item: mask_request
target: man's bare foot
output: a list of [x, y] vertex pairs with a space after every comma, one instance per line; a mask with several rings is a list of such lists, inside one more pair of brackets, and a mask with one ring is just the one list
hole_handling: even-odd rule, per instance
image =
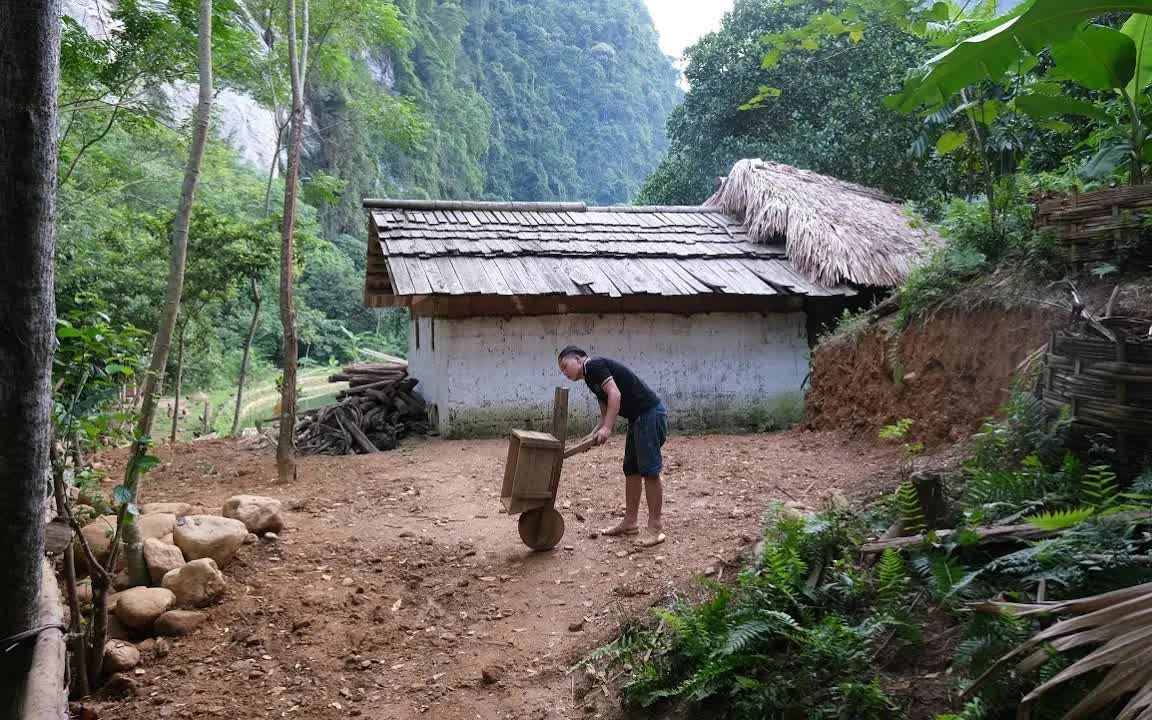
[[622, 522], [614, 527], [600, 531], [603, 536], [619, 536], [623, 535], [627, 536], [639, 534], [639, 530], [637, 525], [629, 525], [624, 522]]
[[643, 547], [653, 547], [666, 541], [666, 535], [659, 529], [650, 528], [645, 530], [644, 534], [640, 537], [633, 541], [636, 546]]

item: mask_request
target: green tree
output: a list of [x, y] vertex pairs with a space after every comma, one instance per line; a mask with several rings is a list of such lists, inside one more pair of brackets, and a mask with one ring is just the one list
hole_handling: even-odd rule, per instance
[[[908, 68], [929, 57], [927, 42], [896, 27], [880, 26], [859, 40], [847, 34], [828, 39], [817, 51], [784, 53], [765, 68], [763, 38], [797, 31], [827, 6], [816, 0], [786, 3], [775, 0], [738, 0], [720, 28], [688, 49], [685, 75], [691, 87], [683, 104], [672, 112], [668, 125], [670, 152], [635, 201], [641, 204], [696, 204], [713, 193], [716, 178], [726, 173], [737, 159], [755, 157], [786, 163], [886, 190], [899, 198], [919, 199], [941, 193], [964, 193], [971, 182], [951, 158], [932, 158], [926, 164], [909, 155], [908, 149], [921, 130], [920, 120], [889, 110], [882, 98], [900, 84]], [[779, 95], [779, 102], [767, 97], [757, 106], [749, 101], [763, 89], [766, 95]]]
[[[37, 646], [38, 632], [21, 637], [36, 626], [44, 558], [43, 507], [51, 441], [50, 384], [54, 319], [53, 263], [57, 112], [54, 100], [59, 78], [59, 1], [43, 0], [0, 4], [0, 166], [0, 333], [0, 429], [5, 439], [0, 445], [0, 540], [10, 552], [0, 568], [3, 596], [0, 606], [0, 638], [18, 638], [3, 641], [4, 652], [0, 652], [0, 717], [16, 717], [35, 709], [23, 707], [25, 684], [33, 647]], [[41, 714], [59, 716], [66, 711], [64, 697], [35, 710]]]
[[[142, 391], [142, 405], [126, 467], [116, 533], [112, 543], [110, 566], [114, 567], [120, 538], [123, 534], [129, 573], [135, 585], [148, 584], [148, 572], [143, 556], [143, 541], [135, 524], [135, 499], [138, 495], [141, 476], [148, 466], [148, 450], [161, 379], [167, 363], [169, 350], [179, 311], [184, 279], [189, 228], [203, 158], [208, 137], [213, 97], [212, 66], [212, 0], [200, 0], [199, 25], [199, 102], [195, 113], [194, 130], [179, 201], [172, 229], [167, 286], [161, 318], [152, 349], [152, 356]], [[103, 647], [103, 638], [99, 638], [98, 647]]]

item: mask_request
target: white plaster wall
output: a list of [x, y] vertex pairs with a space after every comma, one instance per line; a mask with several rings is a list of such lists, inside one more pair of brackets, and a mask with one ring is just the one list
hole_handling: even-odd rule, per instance
[[420, 379], [425, 399], [437, 405], [442, 433], [500, 434], [512, 426], [531, 427], [549, 419], [554, 386], [570, 385], [570, 415], [580, 426], [580, 418], [597, 414], [595, 399], [582, 383], [571, 384], [557, 371], [556, 354], [565, 344], [577, 344], [592, 354], [615, 358], [635, 370], [665, 401], [673, 424], [682, 427], [708, 426], [786, 396], [797, 396], [808, 368], [809, 353], [803, 312], [764, 314], [751, 313], [574, 315], [500, 318], [435, 319], [436, 350], [431, 350], [431, 319], [419, 318], [421, 342], [417, 350], [412, 331], [409, 345], [412, 374]]
[[441, 413], [441, 408], [448, 408], [448, 382], [447, 367], [451, 352], [451, 336], [445, 337], [443, 331], [445, 321], [441, 319], [414, 317], [409, 324], [408, 347], [409, 374], [420, 381], [416, 388], [419, 395], [435, 408], [437, 422], [442, 433], [448, 433], [447, 414]]

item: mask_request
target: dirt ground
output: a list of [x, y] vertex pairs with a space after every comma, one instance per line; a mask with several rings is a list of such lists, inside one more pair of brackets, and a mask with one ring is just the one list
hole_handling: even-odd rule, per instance
[[[248, 544], [224, 570], [231, 584], [224, 602], [210, 609], [210, 619], [194, 636], [174, 640], [165, 657], [146, 656], [137, 698], [86, 704], [104, 719], [203, 718], [399, 719], [427, 713], [446, 720], [481, 718], [575, 718], [596, 715], [578, 701], [572, 664], [614, 636], [622, 623], [645, 614], [653, 603], [707, 571], [733, 572], [726, 563], [756, 538], [761, 509], [771, 500], [799, 500], [816, 507], [831, 487], [852, 495], [875, 490], [877, 476], [893, 461], [893, 452], [830, 433], [793, 432], [769, 435], [673, 437], [666, 448], [666, 544], [634, 553], [629, 542], [590, 534], [614, 523], [623, 502], [619, 468], [623, 440], [566, 461], [559, 499], [568, 532], [554, 551], [533, 554], [519, 542], [514, 519], [500, 513], [499, 490], [507, 441], [408, 440], [400, 450], [368, 456], [303, 458], [294, 484], [277, 486], [272, 451], [245, 449], [229, 441], [212, 440], [159, 448], [163, 464], [149, 474], [143, 502], [186, 501], [217, 509], [231, 494], [252, 493], [282, 498], [289, 527], [278, 542]], [[105, 458], [112, 479], [118, 475], [123, 456]], [[485, 669], [497, 682], [482, 681]]]

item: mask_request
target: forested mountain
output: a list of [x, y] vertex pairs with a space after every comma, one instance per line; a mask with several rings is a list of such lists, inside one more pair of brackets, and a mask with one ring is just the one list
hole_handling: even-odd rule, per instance
[[381, 50], [375, 60], [377, 73], [396, 95], [412, 98], [428, 123], [423, 137], [412, 149], [385, 142], [372, 149], [347, 146], [356, 140], [333, 135], [316, 164], [351, 182], [340, 229], [360, 229], [355, 203], [361, 195], [384, 194], [407, 197], [525, 200], [582, 200], [599, 204], [628, 202], [666, 149], [664, 121], [681, 96], [674, 67], [658, 48], [656, 35], [642, 0], [592, 0], [575, 4], [558, 0], [396, 0], [411, 37], [403, 46]]

